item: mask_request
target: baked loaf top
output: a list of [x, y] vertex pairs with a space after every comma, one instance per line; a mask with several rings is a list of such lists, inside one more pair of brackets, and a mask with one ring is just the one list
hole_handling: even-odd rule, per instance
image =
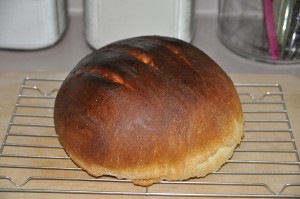
[[93, 176], [109, 175], [133, 180], [135, 184], [146, 186], [162, 180], [182, 180], [194, 177], [200, 177], [217, 170], [231, 157], [234, 150], [243, 135], [243, 117], [241, 105], [237, 92], [231, 80], [226, 74], [215, 62], [199, 49], [188, 43], [177, 39], [157, 36], [143, 36], [115, 42], [93, 52], [82, 59], [66, 78], [59, 91], [55, 102], [54, 115], [55, 127], [61, 143], [73, 161]]

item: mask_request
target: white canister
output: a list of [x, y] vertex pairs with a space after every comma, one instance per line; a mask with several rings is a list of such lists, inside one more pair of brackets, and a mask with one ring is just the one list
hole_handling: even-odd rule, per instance
[[191, 41], [193, 32], [193, 24], [194, 0], [113, 0], [85, 0], [84, 2], [85, 34], [86, 40], [92, 47], [97, 49], [105, 45], [118, 40], [143, 35], [156, 35], [174, 37], [187, 41]]
[[66, 29], [68, 20], [67, 13], [67, 1], [65, 0], [0, 0], [0, 48], [9, 49], [14, 49], [31, 50], [43, 48], [53, 45], [58, 41]]

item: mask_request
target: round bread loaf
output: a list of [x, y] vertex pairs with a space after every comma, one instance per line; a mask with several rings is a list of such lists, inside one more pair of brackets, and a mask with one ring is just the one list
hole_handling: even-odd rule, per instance
[[177, 39], [157, 36], [144, 36], [118, 41], [101, 48], [83, 58], [65, 79], [59, 91], [55, 102], [54, 115], [55, 127], [61, 143], [68, 154], [77, 165], [93, 176], [109, 175], [122, 179], [129, 179], [138, 185], [148, 186], [162, 180], [183, 180], [195, 177], [201, 177], [219, 169], [232, 155], [243, 134], [243, 115], [240, 100], [232, 81], [220, 67], [202, 51], [190, 44]]

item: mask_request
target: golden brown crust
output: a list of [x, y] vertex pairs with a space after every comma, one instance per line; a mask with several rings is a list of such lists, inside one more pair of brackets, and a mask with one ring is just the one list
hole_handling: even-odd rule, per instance
[[232, 82], [222, 69], [205, 54], [195, 47], [185, 42], [172, 38], [153, 36], [145, 36], [119, 41], [106, 46], [85, 57], [70, 73], [59, 90], [55, 104], [54, 117], [55, 127], [62, 145], [75, 163], [94, 176], [110, 175], [133, 180], [135, 184], [146, 186], [161, 180], [182, 180], [194, 177], [204, 176], [213, 171], [217, 170], [232, 154], [234, 149], [239, 142], [243, 134], [243, 119], [242, 110], [238, 95]]

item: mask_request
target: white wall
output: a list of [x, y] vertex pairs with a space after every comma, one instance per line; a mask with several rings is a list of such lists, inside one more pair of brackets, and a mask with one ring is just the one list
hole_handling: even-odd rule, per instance
[[[195, 12], [198, 16], [199, 13], [200, 15], [205, 14], [217, 14], [218, 4], [218, 0], [195, 0]], [[68, 0], [69, 8], [69, 12], [71, 15], [76, 14], [82, 14], [83, 12], [83, 3], [81, 2], [85, 0]]]
[[197, 15], [208, 14], [217, 14], [218, 10], [218, 0], [195, 0], [195, 12]]

